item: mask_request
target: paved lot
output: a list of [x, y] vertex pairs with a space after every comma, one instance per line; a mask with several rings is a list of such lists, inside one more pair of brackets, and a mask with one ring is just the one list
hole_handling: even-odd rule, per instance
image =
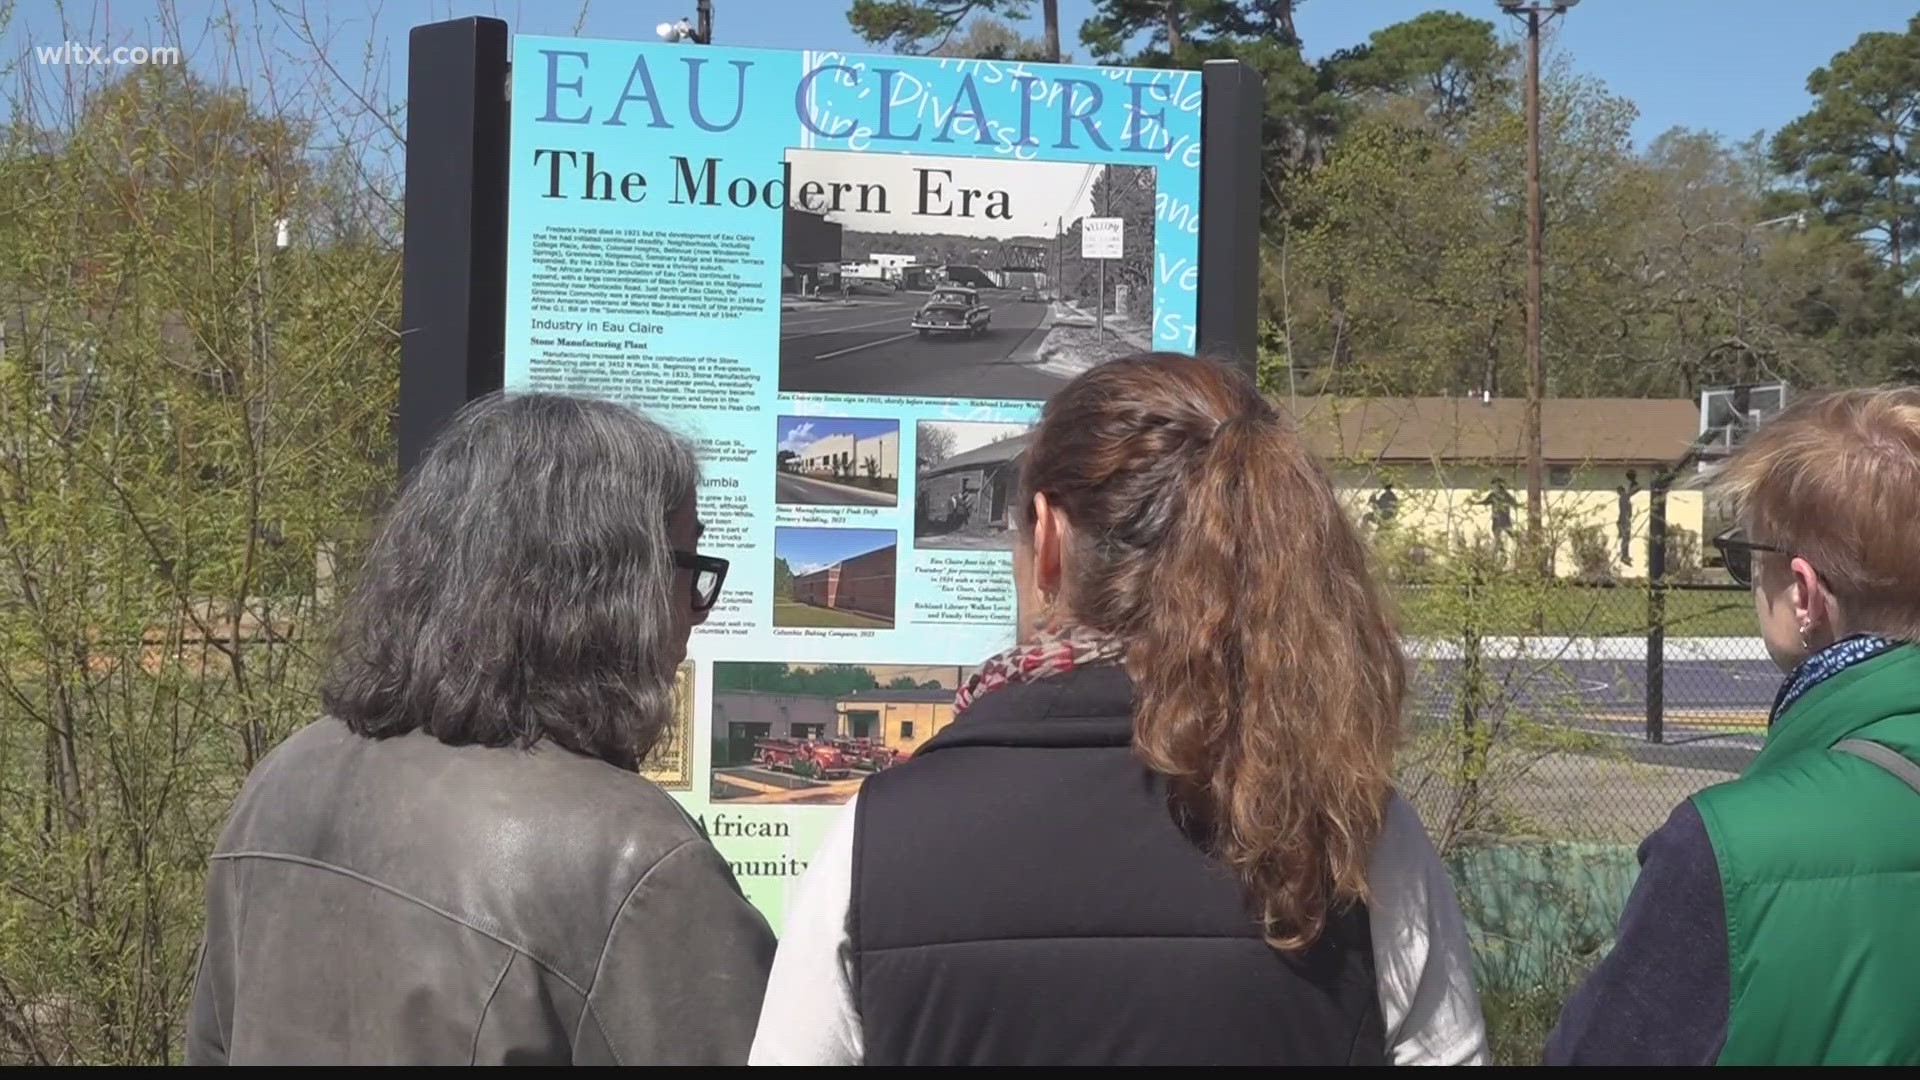
[[1040, 367], [1036, 353], [1045, 336], [1046, 303], [1021, 303], [1014, 293], [982, 291], [982, 299], [992, 310], [991, 326], [982, 336], [939, 335], [923, 339], [909, 324], [927, 294], [907, 292], [884, 298], [862, 298], [845, 305], [836, 302], [806, 303], [782, 313], [779, 388], [784, 391], [797, 392], [1043, 399], [1059, 388], [1065, 379]]
[[780, 472], [776, 479], [776, 502], [790, 505], [897, 506], [897, 498], [895, 494], [831, 482], [812, 477]]

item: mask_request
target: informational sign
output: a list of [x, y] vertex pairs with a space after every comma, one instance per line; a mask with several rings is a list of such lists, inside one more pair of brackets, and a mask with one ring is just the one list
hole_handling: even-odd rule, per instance
[[1082, 223], [1081, 244], [1081, 258], [1098, 260], [1123, 258], [1125, 218], [1115, 217], [1086, 218]]
[[776, 922], [823, 834], [866, 776], [900, 764], [953, 719], [953, 695], [979, 662], [1013, 641], [1016, 608], [1010, 571], [1020, 460], [1042, 403], [1074, 376], [1113, 358], [1151, 348], [1193, 351], [1195, 340], [1202, 98], [1199, 73], [725, 48], [519, 36], [512, 52], [506, 387], [597, 395], [635, 406], [692, 439], [702, 458], [702, 550], [732, 561], [723, 599], [694, 637], [678, 730], [647, 769], [699, 818], [750, 896]]

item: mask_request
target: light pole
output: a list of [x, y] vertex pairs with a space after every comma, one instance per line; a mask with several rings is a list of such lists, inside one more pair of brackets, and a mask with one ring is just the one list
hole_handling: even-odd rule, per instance
[[[1686, 231], [1687, 239], [1713, 229], [1732, 230], [1739, 235], [1738, 260], [1736, 266], [1736, 301], [1732, 347], [1740, 352], [1742, 382], [1751, 382], [1756, 366], [1752, 348], [1747, 338], [1747, 275], [1748, 255], [1754, 236], [1763, 230], [1778, 229], [1794, 232], [1804, 232], [1808, 226], [1808, 212], [1803, 211], [1749, 224], [1729, 221], [1709, 222]], [[1714, 346], [1706, 356], [1710, 360], [1722, 350], [1722, 346]]]
[[1543, 485], [1542, 404], [1545, 380], [1541, 340], [1543, 256], [1543, 214], [1540, 175], [1540, 99], [1539, 82], [1541, 30], [1550, 20], [1575, 6], [1579, 0], [1497, 0], [1503, 11], [1523, 21], [1529, 39], [1525, 101], [1527, 132], [1528, 273], [1526, 320], [1526, 355], [1528, 367], [1528, 392], [1526, 413], [1527, 461], [1527, 537], [1530, 548], [1538, 554], [1542, 537]]
[[663, 22], [656, 27], [657, 36], [663, 41], [670, 43], [686, 42], [705, 45], [712, 44], [712, 0], [697, 0], [695, 21], [691, 23], [683, 17], [676, 22]]

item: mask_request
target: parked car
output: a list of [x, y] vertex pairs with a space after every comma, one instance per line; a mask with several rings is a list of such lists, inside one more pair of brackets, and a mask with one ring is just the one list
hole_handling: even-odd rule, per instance
[[991, 317], [990, 309], [980, 301], [977, 290], [969, 288], [944, 286], [937, 289], [914, 316], [911, 325], [923, 339], [937, 333], [977, 336], [987, 331]]
[[1043, 301], [1043, 297], [1039, 291], [1032, 289], [1026, 289], [1021, 292], [1019, 298], [1022, 303], [1038, 303]]
[[789, 772], [807, 779], [842, 779], [851, 775], [851, 767], [840, 750], [831, 744], [809, 740], [786, 738], [759, 739], [755, 745], [754, 762], [764, 768]]
[[881, 771], [895, 763], [897, 752], [880, 741], [869, 737], [852, 737], [832, 740], [832, 745], [852, 767], [869, 771]]

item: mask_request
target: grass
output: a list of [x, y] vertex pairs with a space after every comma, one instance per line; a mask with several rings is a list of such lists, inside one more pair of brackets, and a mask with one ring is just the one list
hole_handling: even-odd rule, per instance
[[[1617, 588], [1568, 587], [1534, 591], [1508, 604], [1482, 604], [1480, 633], [1496, 636], [1544, 634], [1554, 636], [1643, 636], [1648, 628], [1646, 590], [1629, 586]], [[1666, 593], [1666, 631], [1669, 637], [1752, 637], [1757, 633], [1751, 599], [1744, 590], [1674, 590]], [[1412, 636], [1446, 636], [1459, 634], [1462, 621], [1458, 597], [1439, 589], [1418, 586], [1400, 589], [1396, 598], [1406, 631]], [[1540, 625], [1534, 626], [1534, 607], [1539, 607]]]
[[1481, 1003], [1487, 1029], [1493, 1064], [1497, 1066], [1536, 1066], [1541, 1064], [1544, 1047], [1566, 998], [1571, 995], [1574, 986], [1538, 987], [1521, 990], [1497, 990], [1481, 992]]
[[773, 610], [773, 625], [778, 628], [825, 628], [892, 629], [893, 622], [851, 612], [814, 606], [783, 598], [775, 598]]

